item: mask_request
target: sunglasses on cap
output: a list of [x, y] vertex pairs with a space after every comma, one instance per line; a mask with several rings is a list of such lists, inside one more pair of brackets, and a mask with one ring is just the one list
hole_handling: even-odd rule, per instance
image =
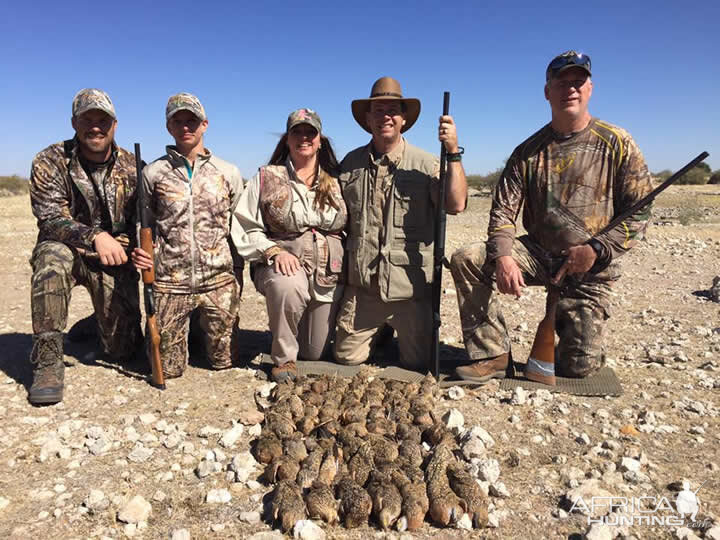
[[558, 71], [569, 66], [576, 66], [586, 69], [590, 74], [591, 70], [591, 61], [589, 56], [582, 53], [578, 53], [574, 51], [570, 51], [558, 56], [551, 61], [546, 71], [546, 76], [548, 80]]

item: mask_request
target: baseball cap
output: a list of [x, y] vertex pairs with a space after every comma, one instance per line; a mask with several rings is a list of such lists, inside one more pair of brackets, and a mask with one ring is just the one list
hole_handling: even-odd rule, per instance
[[77, 92], [72, 101], [72, 116], [76, 117], [89, 110], [96, 109], [105, 112], [116, 120], [116, 115], [114, 106], [108, 94], [101, 90], [93, 88], [86, 88]]
[[290, 113], [287, 120], [286, 131], [289, 132], [293, 126], [305, 123], [316, 129], [318, 133], [322, 133], [322, 123], [320, 117], [314, 110], [306, 108], [302, 108]]
[[555, 57], [548, 65], [546, 72], [546, 81], [548, 81], [552, 78], [556, 77], [565, 70], [575, 67], [579, 67], [587, 72], [588, 76], [592, 76], [591, 71], [591, 61], [589, 55], [571, 50], [563, 53]]
[[178, 93], [169, 98], [166, 108], [166, 120], [169, 120], [173, 115], [182, 110], [187, 110], [191, 112], [201, 120], [205, 120], [207, 119], [205, 111], [203, 106], [197, 97], [188, 93]]

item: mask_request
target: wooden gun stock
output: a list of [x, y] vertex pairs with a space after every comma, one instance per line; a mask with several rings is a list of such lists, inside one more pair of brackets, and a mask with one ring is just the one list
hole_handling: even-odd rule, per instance
[[552, 386], [556, 386], [555, 371], [555, 320], [557, 305], [559, 298], [559, 290], [551, 286], [546, 299], [546, 309], [544, 318], [539, 323], [525, 370], [525, 377], [529, 380]]
[[[155, 277], [154, 266], [149, 269], [141, 269], [147, 324], [147, 329], [151, 346], [151, 384], [160, 389], [165, 390], [164, 376], [160, 354], [160, 335], [157, 325], [153, 289], [153, 285]], [[152, 230], [147, 215], [147, 203], [142, 176], [142, 163], [140, 155], [140, 145], [135, 142], [136, 171], [138, 182], [137, 187], [140, 200], [140, 217], [141, 221], [140, 238], [140, 247], [154, 260], [154, 251]]]

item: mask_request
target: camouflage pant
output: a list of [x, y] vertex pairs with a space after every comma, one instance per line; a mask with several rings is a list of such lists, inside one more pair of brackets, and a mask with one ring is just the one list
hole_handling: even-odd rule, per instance
[[[155, 292], [156, 316], [160, 335], [160, 354], [165, 378], [173, 378], [181, 376], [187, 367], [188, 359], [188, 339], [191, 319], [203, 333], [203, 339], [210, 366], [215, 369], [223, 369], [232, 366], [232, 358], [237, 358], [238, 348], [236, 327], [239, 309], [239, 285], [234, 281], [229, 284], [208, 292], [196, 294], [179, 294]], [[148, 357], [150, 357], [149, 340], [147, 341]]]
[[31, 304], [33, 331], [35, 335], [47, 332], [61, 332], [66, 328], [71, 291], [77, 285], [84, 286], [89, 292], [97, 319], [99, 336], [105, 354], [115, 361], [124, 361], [132, 359], [142, 341], [138, 287], [138, 273], [129, 265], [121, 267], [101, 267], [97, 262], [83, 258], [65, 244], [53, 241], [43, 241], [36, 245], [30, 262], [33, 270], [31, 285]]
[[[480, 360], [510, 351], [510, 344], [505, 320], [499, 308], [494, 277], [494, 263], [485, 260], [485, 243], [476, 243], [454, 252], [450, 265], [457, 292], [464, 343], [470, 358], [474, 360]], [[556, 371], [558, 375], [572, 377], [585, 377], [604, 365], [604, 350], [602, 339], [604, 323], [609, 317], [609, 283], [596, 281], [581, 281], [567, 277], [557, 306], [556, 329], [560, 341], [556, 349]], [[526, 285], [546, 286], [561, 264], [560, 259], [547, 257], [542, 251], [525, 237], [521, 237], [514, 243], [512, 255], [522, 272]]]

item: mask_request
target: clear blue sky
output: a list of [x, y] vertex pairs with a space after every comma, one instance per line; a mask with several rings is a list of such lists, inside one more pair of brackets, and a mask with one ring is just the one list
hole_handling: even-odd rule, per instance
[[646, 1], [565, 2], [399, 1], [375, 2], [198, 2], [49, 2], [15, 2], [5, 8], [0, 25], [3, 46], [1, 98], [4, 129], [0, 130], [0, 174], [28, 175], [32, 155], [52, 143], [72, 136], [70, 101], [80, 87], [99, 87], [110, 93], [120, 118], [116, 140], [127, 148], [140, 141], [146, 162], [160, 156], [171, 139], [165, 129], [164, 107], [169, 95], [183, 90], [196, 94], [205, 105], [210, 122], [205, 144], [221, 157], [237, 164], [246, 178], [268, 159], [290, 111], [303, 106], [317, 109], [339, 157], [370, 138], [351, 118], [350, 100], [368, 96], [373, 80], [389, 74], [401, 81], [405, 95], [421, 99], [422, 111], [418, 122], [406, 135], [411, 142], [437, 154], [439, 147], [435, 135], [444, 90], [451, 91], [451, 113], [456, 119], [467, 173], [485, 173], [500, 167], [516, 145], [549, 120], [549, 107], [543, 96], [544, 70], [551, 57], [572, 47], [592, 57], [594, 90], [590, 113], [627, 129], [635, 137], [652, 171], [678, 168], [703, 150], [709, 150], [711, 169], [720, 169], [720, 43], [717, 39], [720, 1]]

